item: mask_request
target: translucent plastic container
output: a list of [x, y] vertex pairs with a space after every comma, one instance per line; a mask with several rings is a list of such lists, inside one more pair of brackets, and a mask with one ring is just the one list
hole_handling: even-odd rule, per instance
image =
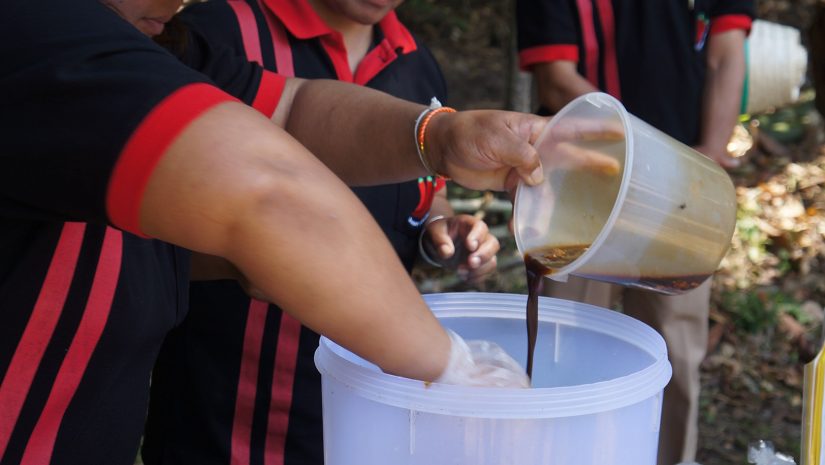
[[[664, 341], [653, 329], [630, 317], [593, 306], [556, 299], [540, 298], [539, 327], [532, 389], [477, 388], [425, 383], [388, 374], [323, 337], [314, 359], [322, 377], [325, 464], [330, 465], [650, 465], [656, 464], [662, 392], [671, 374]], [[429, 294], [425, 299], [444, 325], [467, 339], [495, 340], [523, 364], [526, 357], [525, 295], [477, 293]]]
[[[736, 201], [733, 182], [718, 164], [627, 112], [618, 100], [604, 93], [591, 93], [579, 97], [564, 107], [547, 126], [535, 145], [541, 157], [546, 181], [535, 187], [519, 185], [514, 204], [514, 234], [520, 253], [549, 250], [553, 254], [573, 248], [587, 248], [578, 258], [554, 269], [551, 279], [565, 281], [568, 274], [669, 294], [677, 294], [697, 287], [715, 271], [729, 247], [736, 220]], [[620, 167], [619, 173], [610, 175], [585, 169], [575, 163], [576, 153], [588, 151], [615, 159]], [[587, 132], [595, 127], [613, 129], [618, 136], [603, 138]]]

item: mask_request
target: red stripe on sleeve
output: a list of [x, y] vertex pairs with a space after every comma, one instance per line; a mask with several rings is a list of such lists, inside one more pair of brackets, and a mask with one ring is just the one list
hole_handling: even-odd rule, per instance
[[237, 18], [241, 34], [242, 42], [248, 60], [263, 66], [261, 46], [259, 39], [259, 34], [256, 20], [250, 6], [244, 0], [229, 0], [228, 3], [233, 10]]
[[593, 17], [593, 8], [591, 0], [577, 0], [583, 42], [585, 53], [585, 77], [594, 87], [599, 88], [599, 46], [598, 39], [596, 35]]
[[295, 76], [292, 52], [286, 31], [282, 24], [275, 24], [275, 20], [271, 11], [266, 8], [265, 13], [269, 21], [270, 31], [273, 43], [277, 70], [283, 75], [291, 77]]
[[271, 395], [264, 455], [264, 465], [284, 465], [285, 447], [291, 407], [301, 328], [300, 322], [286, 313], [282, 312], [276, 352], [271, 391]]
[[251, 436], [257, 385], [262, 341], [268, 307], [267, 303], [259, 300], [251, 299], [247, 319], [243, 343], [243, 349], [237, 391], [231, 441], [230, 465], [250, 465]]
[[106, 202], [109, 218], [115, 226], [141, 236], [139, 220], [140, 205], [149, 179], [154, 169], [167, 149], [182, 131], [194, 120], [208, 109], [220, 103], [235, 100], [227, 94], [208, 84], [198, 83], [188, 85], [179, 89], [164, 99], [149, 113], [135, 130], [125, 145], [115, 166], [109, 182]]
[[540, 63], [560, 60], [578, 62], [579, 58], [579, 51], [577, 45], [563, 44], [558, 44], [554, 45], [548, 45], [528, 48], [524, 49], [519, 52], [519, 65], [522, 70], [528, 71], [531, 66]]
[[20, 465], [36, 465], [50, 463], [58, 432], [66, 411], [77, 390], [100, 339], [111, 311], [111, 307], [119, 278], [122, 258], [122, 232], [112, 228], [107, 228], [103, 241], [101, 252], [88, 299], [79, 325], [59, 370], [43, 411], [30, 437]]
[[85, 223], [65, 223], [63, 227], [39, 294], [25, 329], [0, 386], [0, 461], [3, 456], [25, 400], [31, 387], [32, 382], [61, 313], [74, 275], [86, 227]]
[[263, 72], [257, 94], [251, 106], [269, 118], [274, 114], [283, 92], [286, 82], [286, 77], [263, 69]]
[[752, 25], [752, 20], [750, 16], [746, 15], [736, 15], [732, 14], [730, 15], [723, 15], [711, 18], [710, 35], [717, 34], [731, 30], [739, 29], [743, 30], [749, 35]]
[[606, 89], [609, 94], [621, 101], [620, 83], [615, 42], [615, 27], [614, 14], [612, 4], [612, 0], [598, 0], [598, 4], [600, 16], [602, 33], [604, 38], [605, 72]]

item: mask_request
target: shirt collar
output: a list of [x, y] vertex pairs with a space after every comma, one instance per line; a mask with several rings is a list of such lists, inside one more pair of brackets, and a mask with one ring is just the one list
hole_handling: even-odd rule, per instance
[[[306, 40], [336, 33], [333, 29], [326, 25], [313, 9], [307, 0], [263, 0], [266, 6], [277, 16], [292, 35], [299, 39]], [[392, 49], [396, 50], [400, 49], [400, 53], [409, 53], [416, 50], [416, 45], [412, 35], [398, 19], [395, 12], [391, 11], [380, 21], [379, 26], [382, 32]]]

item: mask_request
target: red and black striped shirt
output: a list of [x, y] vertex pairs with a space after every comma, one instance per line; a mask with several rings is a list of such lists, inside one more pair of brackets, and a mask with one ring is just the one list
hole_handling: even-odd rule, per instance
[[518, 42], [520, 65], [525, 70], [540, 62], [565, 60], [577, 62], [578, 71], [596, 87], [620, 99], [630, 112], [684, 143], [691, 145], [698, 142], [705, 67], [705, 40], [708, 34], [738, 28], [749, 30], [754, 11], [753, 0], [519, 0], [517, 4]]
[[[96, 0], [8, 0], [0, 17], [0, 157], [3, 167], [0, 171], [0, 464], [133, 464], [136, 455], [147, 409], [150, 372], [164, 336], [186, 314], [189, 261], [186, 251], [141, 236], [137, 214], [145, 185], [165, 149], [189, 123], [214, 105], [234, 99], [203, 75], [187, 67]], [[237, 94], [252, 102], [262, 86], [264, 71], [249, 66], [235, 74], [243, 82]], [[273, 78], [270, 98], [277, 100], [283, 81]]]
[[[172, 333], [163, 350], [153, 377], [152, 398], [142, 457], [147, 465], [196, 463], [201, 464], [323, 464], [320, 377], [312, 360], [320, 337], [274, 306], [249, 299], [235, 282], [192, 283], [191, 310], [183, 324]], [[401, 98], [426, 104], [433, 95], [444, 101], [446, 84], [433, 57], [391, 13], [375, 26], [375, 41], [353, 74], [350, 70], [342, 37], [319, 18], [306, 0], [236, 0], [224, 1], [214, 0], [189, 7], [180, 16], [197, 38], [229, 47], [272, 70], [297, 77], [335, 79], [372, 87]], [[375, 218], [409, 270], [416, 258], [418, 236], [436, 190], [443, 186], [443, 180], [421, 179], [399, 184], [353, 189]]]

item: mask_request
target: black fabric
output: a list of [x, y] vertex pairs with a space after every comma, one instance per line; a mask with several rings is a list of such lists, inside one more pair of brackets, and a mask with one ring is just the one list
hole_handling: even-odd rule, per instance
[[[192, 283], [191, 290], [191, 311], [182, 325], [173, 332], [162, 352], [154, 374], [149, 415], [142, 453], [146, 465], [195, 464], [228, 464], [244, 334], [250, 300], [234, 281]], [[303, 326], [301, 331], [284, 460], [285, 465], [323, 464], [320, 376], [312, 360], [320, 336]], [[380, 225], [409, 271], [417, 255], [417, 241], [423, 218], [415, 218], [412, 214], [420, 200], [419, 186], [433, 181], [422, 179], [415, 182], [353, 189]], [[434, 96], [445, 102], [446, 84], [432, 55], [419, 42], [417, 51], [400, 55], [366, 84], [401, 98], [425, 104]], [[225, 1], [213, 0], [186, 8], [180, 16], [193, 35], [210, 42], [210, 48], [231, 47], [239, 54], [245, 53], [236, 16]], [[281, 312], [276, 306], [269, 306], [259, 366], [255, 416], [253, 420], [250, 464], [263, 465], [266, 417], [269, 411], [273, 367]], [[300, 40], [288, 33], [293, 57], [295, 75], [299, 77], [338, 79], [332, 61], [318, 39]], [[246, 2], [256, 16], [264, 67], [277, 72], [272, 43], [264, 16], [256, 0]], [[383, 37], [378, 30], [376, 41]]]
[[[19, 463], [28, 446], [43, 451], [44, 444], [28, 444], [71, 345], [93, 340], [78, 340], [78, 328], [84, 318], [107, 233], [114, 243], [122, 240], [122, 252], [110, 248], [105, 260], [120, 260], [110, 311], [76, 389], [62, 415], [49, 464], [82, 464], [133, 465], [137, 453], [147, 407], [151, 370], [165, 334], [182, 320], [188, 306], [189, 253], [160, 241], [145, 239], [109, 228], [105, 200], [110, 174], [132, 132], [157, 105], [173, 92], [192, 83], [209, 83], [209, 79], [187, 67], [96, 0], [6, 0], [0, 20], [0, 112], [0, 200], [0, 378], [4, 384], [23, 382], [5, 376], [32, 314], [63, 230], [81, 231], [77, 262], [52, 336], [38, 343], [44, 350], [18, 418], [8, 438], [8, 445], [0, 457], [0, 465]], [[63, 223], [72, 219], [88, 223]]]
[[[685, 0], [614, 0], [612, 4], [615, 21], [616, 48], [622, 101], [630, 112], [684, 143], [693, 144], [698, 143], [702, 94], [705, 68], [705, 51], [702, 41], [697, 39], [697, 22], [731, 14], [754, 15], [753, 0], [696, 0], [693, 10]], [[578, 68], [581, 75], [585, 75], [586, 52], [584, 47], [577, 0], [519, 0], [517, 4], [518, 48], [523, 50], [546, 45], [577, 45], [579, 52]], [[601, 28], [601, 18], [597, 2], [591, 0], [594, 26], [599, 45], [599, 88], [605, 89], [605, 44]]]
[[104, 202], [108, 179], [120, 151], [133, 130], [156, 105], [173, 91], [187, 84], [208, 81], [205, 77], [180, 64], [174, 57], [95, 0], [81, 0], [68, 5], [52, 0], [35, 0], [31, 2], [13, 0], [7, 2], [9, 9], [0, 20], [0, 54], [4, 57], [0, 69], [0, 129], [0, 160], [5, 168], [0, 171], [0, 212], [4, 217], [31, 220], [69, 219], [105, 223], [107, 219]]

